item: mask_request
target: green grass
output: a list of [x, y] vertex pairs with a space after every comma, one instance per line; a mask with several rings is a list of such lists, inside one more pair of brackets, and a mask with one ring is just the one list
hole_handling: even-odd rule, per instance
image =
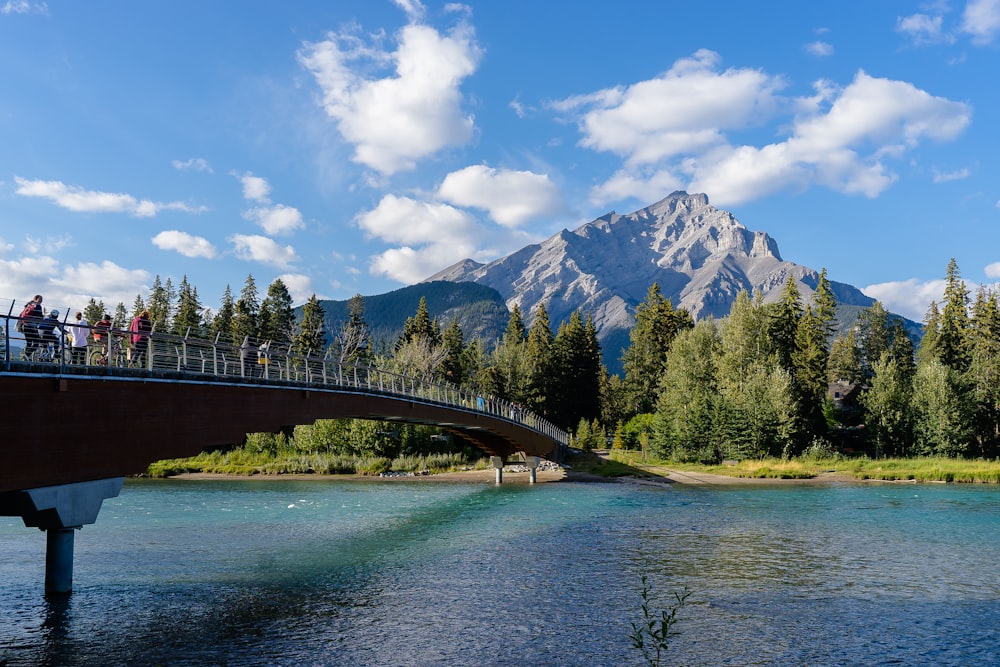
[[445, 472], [483, 465], [481, 461], [471, 462], [458, 454], [437, 454], [401, 457], [392, 460], [382, 457], [347, 457], [339, 455], [322, 453], [285, 453], [249, 452], [244, 449], [236, 449], [226, 452], [217, 451], [205, 452], [192, 458], [163, 460], [150, 464], [145, 476], [160, 478], [189, 473], [241, 475], [318, 474], [351, 474], [376, 476], [383, 472], [421, 472], [434, 473]]
[[653, 473], [659, 468], [708, 473], [740, 478], [795, 479], [810, 479], [827, 472], [838, 473], [862, 480], [972, 483], [1000, 484], [1000, 461], [930, 457], [881, 459], [832, 457], [822, 458], [748, 460], [717, 465], [693, 464], [643, 458], [641, 452], [616, 450], [610, 455], [613, 461]]

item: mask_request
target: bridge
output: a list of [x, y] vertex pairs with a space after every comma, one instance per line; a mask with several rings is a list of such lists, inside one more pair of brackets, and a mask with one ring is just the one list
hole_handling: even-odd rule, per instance
[[561, 459], [568, 434], [515, 404], [427, 378], [418, 378], [374, 367], [341, 363], [328, 353], [322, 357], [297, 355], [290, 348], [274, 349], [246, 339], [240, 347], [216, 340], [152, 333], [145, 358], [129, 359], [126, 332], [112, 332], [113, 339], [122, 342], [123, 353], [100, 356], [92, 345], [82, 364], [70, 364], [62, 354], [50, 361], [22, 358], [23, 335], [16, 331], [17, 314], [7, 313], [0, 336], [0, 402], [5, 416], [0, 443], [0, 516], [20, 516], [28, 526], [46, 531], [46, 594], [71, 592], [74, 530], [95, 522], [104, 499], [118, 496], [126, 476], [142, 474], [153, 461], [193, 456], [205, 450], [242, 443], [247, 433], [280, 431], [326, 418], [352, 418], [434, 425], [488, 453], [500, 484], [504, 464], [515, 457], [528, 463], [532, 482], [540, 458]]

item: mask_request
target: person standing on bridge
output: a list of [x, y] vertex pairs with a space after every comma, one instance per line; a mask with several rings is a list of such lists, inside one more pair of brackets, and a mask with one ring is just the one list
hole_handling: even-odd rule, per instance
[[131, 362], [133, 366], [140, 368], [145, 367], [146, 363], [149, 337], [152, 327], [148, 311], [144, 309], [131, 322], [130, 327], [132, 347], [131, 354]]
[[81, 365], [85, 363], [89, 331], [88, 322], [83, 317], [82, 312], [78, 311], [75, 314], [75, 319], [69, 328], [69, 336], [71, 344], [71, 363]]
[[39, 336], [38, 325], [42, 322], [44, 315], [42, 307], [43, 298], [42, 295], [36, 295], [33, 299], [26, 304], [21, 316], [21, 329], [24, 334], [26, 344], [23, 354], [26, 359], [31, 359], [32, 355], [41, 348], [41, 341]]

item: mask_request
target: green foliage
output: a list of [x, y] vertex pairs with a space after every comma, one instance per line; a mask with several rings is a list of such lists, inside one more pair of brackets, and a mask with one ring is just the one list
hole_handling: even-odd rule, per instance
[[640, 623], [630, 622], [631, 630], [629, 637], [634, 647], [641, 653], [645, 663], [651, 667], [659, 667], [666, 658], [666, 654], [672, 639], [681, 633], [673, 629], [678, 619], [678, 613], [686, 604], [690, 593], [686, 588], [679, 592], [674, 592], [674, 603], [657, 614], [651, 610], [651, 596], [646, 575], [642, 575], [641, 607], [642, 617]]
[[325, 346], [324, 311], [314, 293], [304, 306], [302, 312], [302, 319], [299, 325], [297, 334], [294, 338], [293, 347], [296, 353], [303, 356], [322, 356]]

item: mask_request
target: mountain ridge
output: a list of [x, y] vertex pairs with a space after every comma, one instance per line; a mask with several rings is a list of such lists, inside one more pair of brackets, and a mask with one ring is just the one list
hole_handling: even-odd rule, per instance
[[[733, 214], [710, 205], [707, 194], [676, 191], [658, 202], [624, 215], [612, 211], [571, 231], [564, 229], [540, 243], [532, 244], [487, 264], [465, 259], [432, 275], [426, 281], [472, 282], [497, 289], [509, 308], [518, 305], [529, 327], [540, 303], [544, 303], [554, 326], [576, 310], [592, 316], [602, 344], [626, 339], [632, 325], [636, 306], [644, 300], [651, 285], [657, 283], [662, 294], [678, 308], [686, 308], [695, 319], [726, 316], [739, 291], [760, 292], [767, 303], [777, 300], [790, 274], [797, 282], [804, 303], [809, 301], [819, 281], [819, 271], [782, 259], [776, 241], [764, 232], [747, 229]], [[851, 285], [830, 280], [831, 290], [839, 305], [852, 311], [870, 306], [876, 301]], [[617, 356], [619, 350], [605, 349], [606, 356]]]

